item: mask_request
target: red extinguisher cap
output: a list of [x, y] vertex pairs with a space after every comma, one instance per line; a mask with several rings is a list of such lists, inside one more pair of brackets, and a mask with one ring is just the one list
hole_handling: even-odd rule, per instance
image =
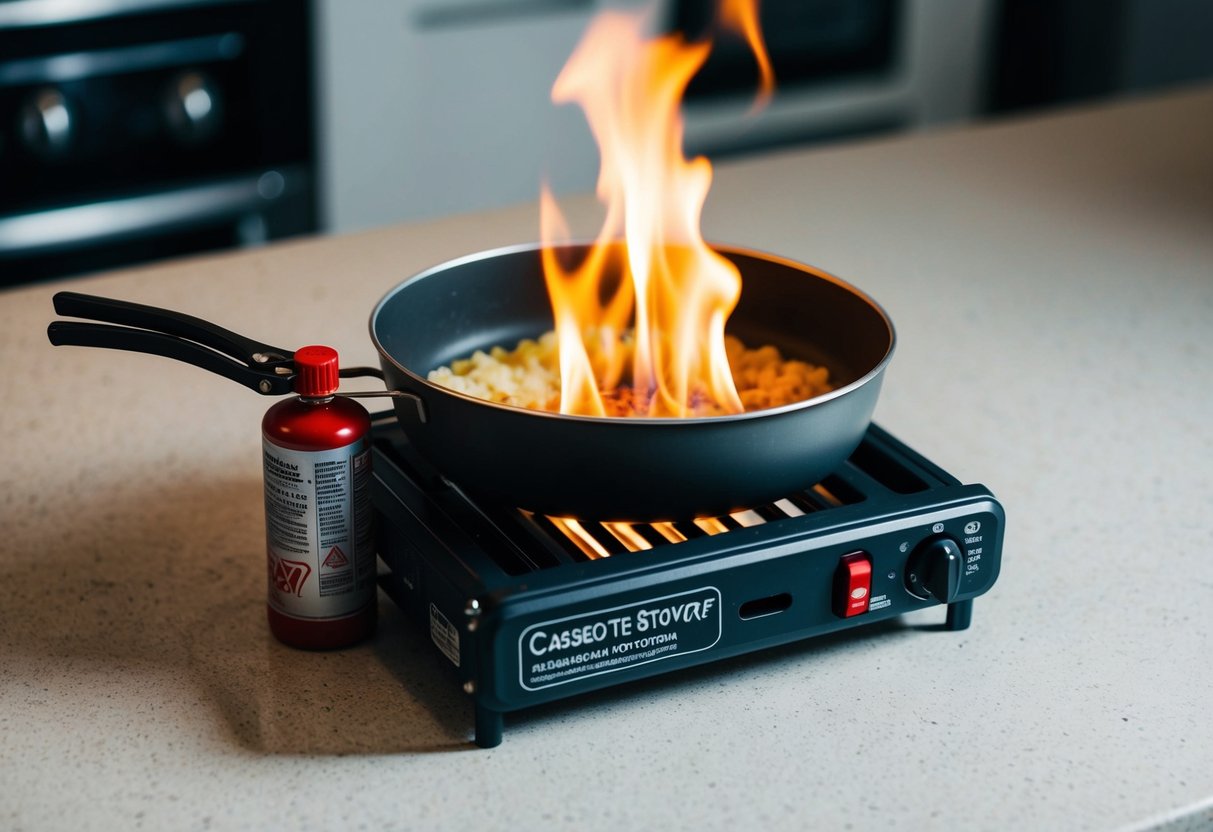
[[294, 388], [299, 395], [307, 397], [326, 397], [336, 393], [339, 386], [339, 372], [338, 353], [331, 347], [319, 345], [301, 347], [293, 354], [296, 373]]

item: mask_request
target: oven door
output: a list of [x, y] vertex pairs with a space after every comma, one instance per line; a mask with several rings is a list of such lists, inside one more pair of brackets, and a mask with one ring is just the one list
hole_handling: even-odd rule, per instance
[[172, 188], [133, 193], [89, 203], [63, 206], [0, 217], [0, 284], [7, 285], [132, 264], [202, 251], [253, 245], [313, 228], [314, 220], [311, 173], [302, 166], [289, 166], [243, 176], [214, 178]]

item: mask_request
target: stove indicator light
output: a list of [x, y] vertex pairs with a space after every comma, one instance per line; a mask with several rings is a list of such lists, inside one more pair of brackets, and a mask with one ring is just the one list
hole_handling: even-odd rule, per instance
[[868, 612], [872, 577], [873, 572], [871, 558], [864, 552], [855, 552], [842, 557], [835, 574], [833, 598], [834, 613], [843, 619]]

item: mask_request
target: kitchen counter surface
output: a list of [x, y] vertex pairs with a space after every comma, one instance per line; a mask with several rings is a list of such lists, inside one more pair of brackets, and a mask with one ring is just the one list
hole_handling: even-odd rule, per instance
[[[181, 309], [273, 344], [333, 343], [348, 363], [376, 363], [364, 324], [374, 301], [403, 277], [448, 257], [537, 237], [535, 207], [190, 260], [2, 293], [0, 343], [9, 388], [0, 415], [0, 784], [0, 827], [8, 829], [508, 829], [735, 828], [752, 829], [1208, 829], [1213, 821], [1213, 89], [839, 148], [779, 153], [722, 166], [705, 214], [707, 236], [811, 262], [854, 282], [883, 302], [901, 339], [875, 418], [959, 478], [988, 485], [1008, 509], [1002, 574], [964, 633], [937, 632], [917, 621], [871, 626], [507, 716], [504, 744], [489, 751], [471, 745], [472, 710], [441, 655], [383, 598], [376, 639], [347, 651], [312, 655], [275, 644], [266, 628], [258, 421], [270, 401], [194, 369], [149, 356], [48, 346], [52, 291], [64, 287]], [[570, 202], [574, 224], [590, 230], [591, 202]]]

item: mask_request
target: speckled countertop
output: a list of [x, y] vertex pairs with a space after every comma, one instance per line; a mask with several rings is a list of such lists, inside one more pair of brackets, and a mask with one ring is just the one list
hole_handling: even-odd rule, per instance
[[[977, 604], [971, 630], [945, 634], [902, 621], [782, 648], [507, 716], [505, 744], [488, 751], [471, 746], [471, 710], [442, 658], [385, 599], [375, 641], [344, 652], [311, 655], [274, 644], [265, 628], [258, 421], [268, 402], [226, 381], [158, 358], [47, 345], [51, 285], [0, 294], [0, 348], [7, 380], [0, 432], [0, 827], [8, 829], [516, 829], [723, 828], [768, 829], [1203, 829], [1213, 826], [1213, 133], [1213, 89], [1145, 101], [832, 149], [777, 154], [721, 167], [706, 213], [708, 236], [809, 261], [854, 281], [884, 303], [901, 337], [876, 416], [882, 424], [961, 478], [991, 486], [1009, 512], [1002, 576]], [[376, 362], [364, 325], [375, 299], [409, 273], [455, 255], [536, 237], [535, 208], [531, 207], [335, 239], [319, 239], [71, 281], [66, 287], [182, 309], [271, 343], [332, 342], [350, 363]], [[570, 213], [588, 229], [590, 203], [576, 203]]]

